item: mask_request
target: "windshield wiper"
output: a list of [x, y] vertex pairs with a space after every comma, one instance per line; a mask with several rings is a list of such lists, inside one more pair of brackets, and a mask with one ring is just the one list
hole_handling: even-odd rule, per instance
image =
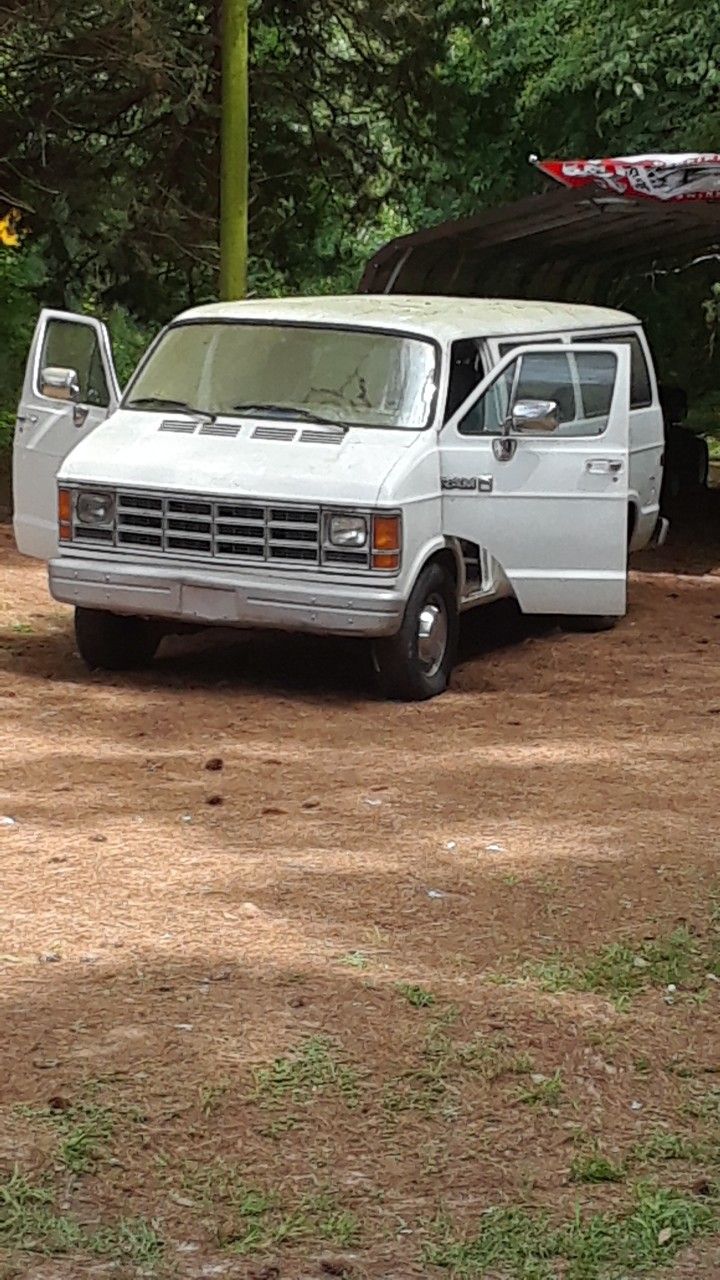
[[232, 407], [232, 412], [254, 416], [279, 416], [299, 419], [333, 427], [347, 433], [348, 427], [334, 419], [323, 416], [315, 412], [298, 407], [268, 403], [256, 403], [251, 402], [237, 404]]
[[217, 415], [209, 412], [194, 408], [186, 402], [162, 397], [150, 397], [140, 397], [126, 402], [123, 407], [131, 410], [144, 408], [161, 410], [168, 409], [182, 412], [195, 417], [202, 418], [210, 422], [214, 422]]

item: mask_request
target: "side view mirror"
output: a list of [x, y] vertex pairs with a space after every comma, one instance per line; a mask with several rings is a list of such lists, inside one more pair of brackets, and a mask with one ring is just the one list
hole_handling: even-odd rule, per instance
[[73, 369], [53, 366], [43, 368], [41, 375], [41, 391], [43, 395], [54, 399], [78, 402], [80, 397], [80, 386], [77, 372]]
[[547, 434], [557, 431], [560, 426], [560, 414], [557, 402], [549, 400], [527, 399], [520, 399], [514, 403], [509, 423], [510, 430], [516, 434]]

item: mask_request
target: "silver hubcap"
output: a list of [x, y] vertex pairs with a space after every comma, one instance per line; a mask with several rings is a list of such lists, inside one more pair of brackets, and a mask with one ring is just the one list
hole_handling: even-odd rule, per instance
[[448, 621], [446, 605], [440, 596], [432, 596], [426, 603], [419, 616], [417, 639], [418, 659], [425, 675], [434, 676], [441, 666], [446, 652], [448, 637]]

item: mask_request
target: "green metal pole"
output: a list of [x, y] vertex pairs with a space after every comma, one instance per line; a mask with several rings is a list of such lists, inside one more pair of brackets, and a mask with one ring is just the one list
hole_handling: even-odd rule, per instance
[[248, 22], [248, 0], [223, 0], [222, 101], [221, 148], [220, 269], [220, 293], [223, 301], [244, 298], [247, 288], [249, 164]]

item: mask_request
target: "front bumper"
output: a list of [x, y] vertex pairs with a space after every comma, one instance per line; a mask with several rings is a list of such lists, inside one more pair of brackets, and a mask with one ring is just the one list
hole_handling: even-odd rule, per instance
[[398, 590], [386, 585], [355, 586], [328, 581], [307, 581], [237, 569], [232, 575], [174, 565], [119, 564], [115, 561], [64, 555], [49, 563], [49, 586], [54, 599], [68, 604], [122, 614], [172, 620], [189, 624], [300, 631], [339, 635], [381, 636], [395, 633], [401, 625], [405, 603]]

